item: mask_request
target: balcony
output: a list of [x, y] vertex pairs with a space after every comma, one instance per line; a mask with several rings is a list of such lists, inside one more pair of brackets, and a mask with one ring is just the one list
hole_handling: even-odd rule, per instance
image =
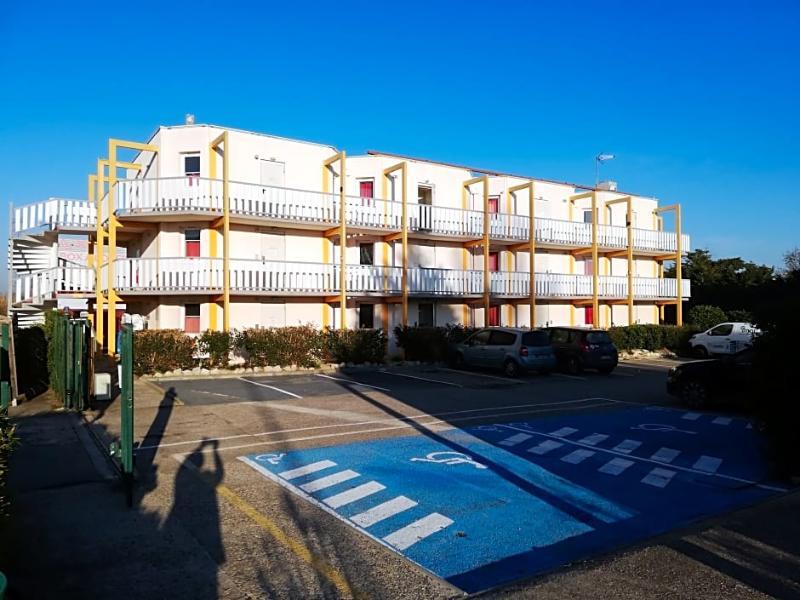
[[[114, 282], [117, 293], [129, 295], [219, 294], [223, 288], [223, 258], [129, 258], [115, 260]], [[331, 296], [339, 293], [340, 265], [302, 262], [230, 259], [230, 291], [235, 295]], [[483, 295], [483, 270], [431, 269], [417, 267], [408, 270], [408, 289], [410, 297], [477, 298]], [[396, 296], [402, 294], [402, 268], [365, 265], [348, 265], [346, 272], [348, 294], [362, 296]], [[536, 295], [543, 299], [559, 299], [588, 298], [592, 297], [592, 276], [540, 273], [536, 277]], [[529, 274], [514, 272], [494, 272], [489, 275], [492, 296], [510, 299], [528, 297]], [[634, 292], [637, 300], [674, 298], [677, 292], [675, 279], [634, 278]], [[599, 276], [599, 296], [605, 299], [623, 299], [627, 297], [627, 277]], [[689, 298], [690, 291], [688, 279], [683, 281], [683, 296]], [[103, 289], [107, 287], [107, 265], [102, 272]]]
[[[237, 182], [229, 182], [231, 216], [235, 221], [322, 230], [334, 227], [339, 223], [340, 199], [338, 194]], [[222, 214], [222, 181], [196, 177], [122, 180], [116, 186], [117, 215], [153, 220], [185, 220], [187, 215], [215, 217]], [[412, 236], [437, 240], [466, 241], [483, 237], [483, 211], [408, 202], [407, 207], [409, 232]], [[346, 200], [347, 225], [351, 231], [380, 233], [397, 232], [402, 228], [402, 207], [400, 202], [348, 196]], [[577, 248], [591, 246], [591, 224], [538, 217], [535, 221], [535, 238], [538, 245], [545, 248]], [[489, 233], [495, 243], [521, 243], [529, 240], [529, 220], [527, 216], [502, 213], [490, 214]], [[677, 251], [677, 235], [673, 232], [633, 229], [633, 246], [638, 253], [658, 255]], [[598, 246], [607, 252], [627, 248], [627, 231], [625, 227], [600, 224], [598, 228]], [[682, 235], [682, 249], [689, 250], [689, 235]]]
[[60, 295], [89, 296], [94, 294], [95, 285], [95, 274], [94, 270], [84, 267], [69, 266], [71, 267], [57, 267], [45, 270], [21, 274], [14, 274], [12, 282], [12, 302], [16, 305], [26, 304], [39, 306], [48, 301], [54, 300]]
[[95, 207], [82, 200], [75, 200], [52, 198], [47, 200], [14, 208], [11, 226], [11, 236], [34, 233], [44, 230], [57, 230], [69, 233], [80, 233], [93, 230], [96, 226], [96, 214]]

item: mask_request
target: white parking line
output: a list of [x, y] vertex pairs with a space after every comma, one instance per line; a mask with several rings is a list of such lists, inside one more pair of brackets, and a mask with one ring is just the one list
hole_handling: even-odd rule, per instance
[[280, 388], [258, 382], [252, 381], [248, 379], [240, 377], [239, 380], [258, 386], [274, 390], [287, 395], [293, 397], [297, 399], [302, 399], [302, 396], [296, 394]]
[[[297, 442], [357, 435], [403, 429], [414, 429], [414, 424], [403, 423], [398, 425], [362, 430], [299, 437], [295, 438], [267, 440], [262, 442], [214, 448], [199, 449], [195, 452], [203, 454], [241, 449], [276, 444], [287, 444]], [[611, 400], [597, 399], [605, 401], [575, 406], [562, 406], [577, 401], [567, 401], [555, 407], [538, 410], [524, 410], [449, 418], [419, 423], [420, 426], [427, 427], [438, 425], [449, 426], [453, 423], [481, 419], [504, 418], [521, 414], [528, 415], [558, 411], [582, 410], [594, 408], [608, 407]], [[192, 452], [185, 452], [172, 455], [177, 459], [192, 454]], [[373, 423], [383, 423], [398, 422], [400, 418], [393, 421], [385, 420], [378, 420]], [[501, 423], [496, 426], [509, 427]], [[204, 441], [213, 441], [212, 437]], [[348, 425], [354, 426], [359, 424], [353, 423]], [[285, 431], [278, 431], [272, 433], [282, 433]], [[431, 418], [435, 415], [424, 415]], [[254, 437], [263, 434], [253, 434]], [[322, 429], [322, 427], [308, 429]], [[347, 426], [347, 423], [340, 426]]]
[[285, 471], [279, 473], [280, 476], [287, 480], [289, 480], [306, 475], [311, 474], [337, 465], [332, 461], [328, 460], [324, 460], [293, 469]]
[[494, 375], [490, 375], [485, 373], [452, 369], [444, 367], [439, 367], [438, 370], [445, 371], [465, 375], [472, 376], [481, 377], [503, 381], [519, 384], [525, 383], [517, 379], [513, 379]]
[[390, 392], [391, 390], [387, 388], [382, 387], [364, 383], [349, 379], [339, 378], [317, 373], [316, 376], [327, 379], [366, 387], [379, 390], [379, 391]]
[[300, 489], [309, 493], [315, 492], [361, 476], [356, 472], [348, 469], [343, 471], [342, 471], [313, 480], [307, 483], [300, 485]]
[[552, 373], [553, 376], [575, 380], [585, 381], [587, 379], [584, 377], [570, 375], [559, 373]]
[[398, 373], [385, 370], [381, 370], [380, 372], [385, 374], [417, 380], [430, 382], [461, 388], [465, 386], [456, 383], [444, 381], [428, 378], [401, 373]]
[[369, 482], [356, 487], [323, 499], [323, 502], [332, 508], [338, 508], [362, 499], [373, 494], [386, 489], [384, 485], [374, 481]]
[[642, 483], [663, 489], [671, 480], [676, 475], [675, 471], [659, 468], [654, 468], [650, 473], [641, 480]]
[[404, 496], [399, 496], [382, 503], [363, 512], [353, 516], [351, 520], [358, 525], [364, 528], [370, 527], [372, 525], [413, 507], [417, 506], [417, 502]]

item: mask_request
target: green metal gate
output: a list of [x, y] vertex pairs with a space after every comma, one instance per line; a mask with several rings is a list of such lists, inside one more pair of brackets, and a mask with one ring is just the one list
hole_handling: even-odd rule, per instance
[[121, 328], [119, 349], [120, 353], [120, 362], [118, 368], [118, 374], [120, 390], [120, 407], [121, 417], [120, 440], [112, 445], [111, 454], [119, 460], [121, 468], [121, 474], [126, 496], [127, 505], [131, 507], [133, 503], [134, 465], [133, 429], [134, 407], [134, 385], [133, 368], [134, 346], [134, 332], [131, 324], [126, 324]]
[[7, 414], [11, 399], [11, 357], [10, 353], [11, 343], [11, 325], [3, 322], [0, 326], [0, 415]]
[[90, 342], [90, 327], [87, 319], [72, 319], [60, 312], [55, 319], [53, 325], [50, 362], [51, 366], [51, 387], [66, 409], [86, 410], [89, 406]]

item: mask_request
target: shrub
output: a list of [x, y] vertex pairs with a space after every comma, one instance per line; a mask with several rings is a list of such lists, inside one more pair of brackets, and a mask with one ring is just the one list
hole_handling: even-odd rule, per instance
[[704, 331], [718, 324], [726, 321], [727, 317], [724, 311], [720, 307], [709, 305], [698, 305], [691, 308], [688, 313], [688, 322], [698, 328], [699, 330]]
[[309, 325], [277, 328], [254, 328], [243, 330], [234, 336], [234, 347], [237, 353], [244, 358], [248, 366], [276, 366], [295, 365], [309, 367], [319, 365], [323, 355], [323, 334], [317, 329]]
[[641, 350], [658, 351], [666, 348], [676, 353], [688, 355], [690, 351], [688, 340], [698, 330], [690, 325], [681, 327], [668, 325], [642, 324], [610, 328], [608, 332], [616, 347], [620, 350]]
[[327, 329], [324, 333], [326, 357], [329, 361], [339, 363], [363, 363], [367, 362], [378, 363], [383, 362], [386, 354], [387, 337], [382, 329], [376, 329], [337, 330]]
[[197, 343], [198, 349], [200, 353], [208, 355], [207, 364], [211, 367], [227, 367], [230, 359], [230, 353], [233, 348], [233, 342], [235, 334], [228, 332], [207, 330], [198, 338]]
[[750, 323], [754, 323], [754, 318], [752, 313], [746, 310], [738, 309], [734, 309], [727, 312], [727, 321]]
[[145, 330], [135, 332], [134, 341], [135, 345], [133, 371], [138, 375], [169, 371], [179, 368], [190, 368], [194, 366], [195, 340], [182, 331], [162, 329], [164, 330]]
[[452, 345], [460, 342], [473, 333], [476, 329], [459, 325], [448, 325], [444, 327], [405, 327], [399, 326], [394, 329], [394, 333], [398, 346], [404, 349], [406, 360], [413, 360], [431, 362], [443, 361], [447, 359]]

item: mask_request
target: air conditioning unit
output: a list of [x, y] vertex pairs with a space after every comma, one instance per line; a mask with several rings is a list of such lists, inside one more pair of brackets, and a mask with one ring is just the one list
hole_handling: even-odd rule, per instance
[[597, 189], [602, 190], [609, 191], [613, 191], [611, 192], [617, 191], [617, 181], [602, 181], [597, 184]]

